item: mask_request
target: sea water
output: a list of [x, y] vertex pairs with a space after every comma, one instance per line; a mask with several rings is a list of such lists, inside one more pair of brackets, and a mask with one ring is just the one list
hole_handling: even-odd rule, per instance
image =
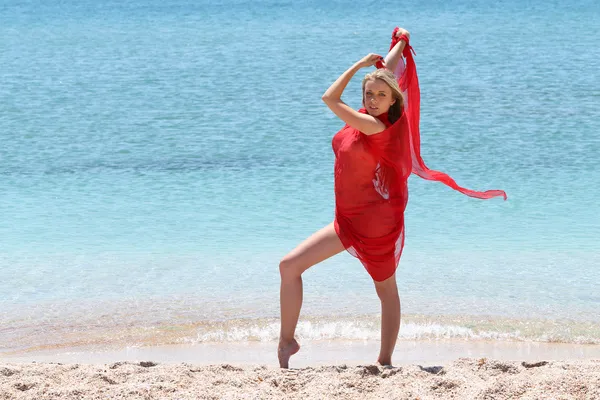
[[[392, 29], [398, 25], [410, 29], [421, 86], [422, 155], [429, 167], [447, 172], [460, 184], [476, 190], [504, 189], [509, 199], [476, 200], [414, 176], [409, 179], [410, 198], [406, 214], [406, 245], [397, 274], [404, 316], [400, 339], [456, 338], [600, 343], [600, 158], [600, 51], [595, 40], [600, 7], [597, 1], [450, 1], [349, 3], [344, 1], [114, 1], [3, 1], [0, 12], [0, 353], [43, 347], [87, 344], [98, 346], [177, 343], [269, 341], [278, 339], [279, 260], [302, 240], [331, 221], [334, 213], [332, 136], [343, 125], [319, 99], [327, 88], [346, 68], [369, 52], [386, 54]], [[297, 334], [304, 339], [379, 339], [379, 303], [369, 276], [358, 261], [344, 252], [304, 273], [305, 301]], [[349, 84], [343, 98], [354, 108], [360, 107], [360, 78], [366, 69]]]

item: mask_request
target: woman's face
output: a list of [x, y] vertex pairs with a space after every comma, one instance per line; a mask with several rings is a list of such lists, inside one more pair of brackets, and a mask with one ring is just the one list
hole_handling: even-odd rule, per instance
[[396, 101], [393, 97], [391, 88], [383, 81], [379, 79], [372, 80], [368, 80], [365, 85], [364, 94], [364, 105], [368, 113], [373, 116], [377, 116], [388, 111], [391, 105], [393, 105]]

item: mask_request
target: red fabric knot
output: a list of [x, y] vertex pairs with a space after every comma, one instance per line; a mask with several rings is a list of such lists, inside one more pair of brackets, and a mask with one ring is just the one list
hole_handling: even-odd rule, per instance
[[404, 40], [405, 42], [405, 46], [403, 50], [403, 56], [405, 57], [409, 57], [411, 52], [412, 52], [413, 55], [416, 55], [416, 53], [413, 48], [409, 43], [409, 39], [406, 35], [402, 35], [398, 38], [398, 42]]
[[405, 47], [403, 50], [403, 57], [408, 57], [412, 51], [412, 54], [416, 55], [416, 53], [412, 47], [409, 43], [409, 39], [407, 35], [406, 34], [402, 34], [402, 35], [398, 37], [396, 36], [400, 28], [396, 27], [392, 33], [391, 44], [390, 46], [390, 50], [392, 50], [394, 46], [404, 39], [405, 43]]

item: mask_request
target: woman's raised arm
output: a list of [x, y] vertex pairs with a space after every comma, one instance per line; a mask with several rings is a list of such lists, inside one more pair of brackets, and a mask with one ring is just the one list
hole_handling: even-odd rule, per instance
[[371, 53], [357, 62], [342, 74], [327, 90], [323, 95], [322, 99], [333, 112], [348, 125], [368, 135], [377, 133], [385, 130], [385, 124], [376, 118], [369, 115], [360, 113], [349, 106], [341, 100], [341, 96], [348, 83], [358, 70], [364, 67], [372, 66], [383, 58], [381, 56]]
[[[386, 68], [390, 69], [393, 73], [397, 74], [397, 66], [401, 59], [403, 51], [405, 47], [406, 43], [404, 40], [400, 40], [389, 52], [385, 58], [385, 64]], [[397, 37], [404, 35], [410, 40], [410, 33], [405, 29], [399, 28], [395, 35]]]

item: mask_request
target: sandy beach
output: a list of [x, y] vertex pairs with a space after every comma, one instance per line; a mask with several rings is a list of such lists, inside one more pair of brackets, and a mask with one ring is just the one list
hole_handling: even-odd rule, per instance
[[138, 399], [380, 399], [550, 399], [600, 399], [600, 360], [564, 362], [526, 362], [463, 358], [444, 365], [414, 365], [389, 368], [373, 365], [333, 365], [285, 370], [264, 366], [236, 366], [229, 364], [198, 366], [190, 364], [157, 364], [153, 362], [121, 362], [97, 365], [38, 363], [0, 363], [0, 399], [105, 399], [109, 398]]
[[167, 346], [143, 347], [104, 351], [77, 349], [47, 350], [0, 357], [0, 399], [319, 399], [595, 399], [600, 399], [600, 346], [544, 343], [488, 342], [458, 341], [400, 341], [395, 352], [395, 367], [383, 367], [364, 361], [372, 358], [379, 343], [338, 342], [317, 341], [304, 343], [302, 351], [292, 359], [290, 370], [280, 370], [277, 366], [272, 343], [238, 344], [208, 344], [197, 346]]
[[[599, 1], [436, 1], [398, 2], [186, 0], [2, 0], [0, 7], [0, 138], [0, 400], [273, 399], [541, 399], [600, 399], [600, 205], [600, 96]], [[295, 336], [302, 346], [285, 371], [278, 367], [277, 346], [287, 314], [294, 321], [299, 301], [285, 302], [286, 265], [302, 265], [302, 301]], [[390, 277], [393, 267], [400, 301], [398, 334], [390, 368], [376, 365], [381, 344], [389, 335], [388, 302], [374, 279]], [[377, 68], [358, 61], [370, 53], [381, 55], [396, 72], [402, 94], [382, 81], [362, 80]], [[395, 26], [409, 30], [411, 45], [403, 49], [406, 75], [394, 66], [399, 47], [387, 58]], [[392, 106], [403, 121], [384, 134]], [[372, 116], [352, 114], [370, 103]], [[369, 100], [372, 82], [384, 90]], [[375, 266], [385, 266], [389, 272], [375, 278]], [[335, 219], [340, 230], [324, 230]]]

